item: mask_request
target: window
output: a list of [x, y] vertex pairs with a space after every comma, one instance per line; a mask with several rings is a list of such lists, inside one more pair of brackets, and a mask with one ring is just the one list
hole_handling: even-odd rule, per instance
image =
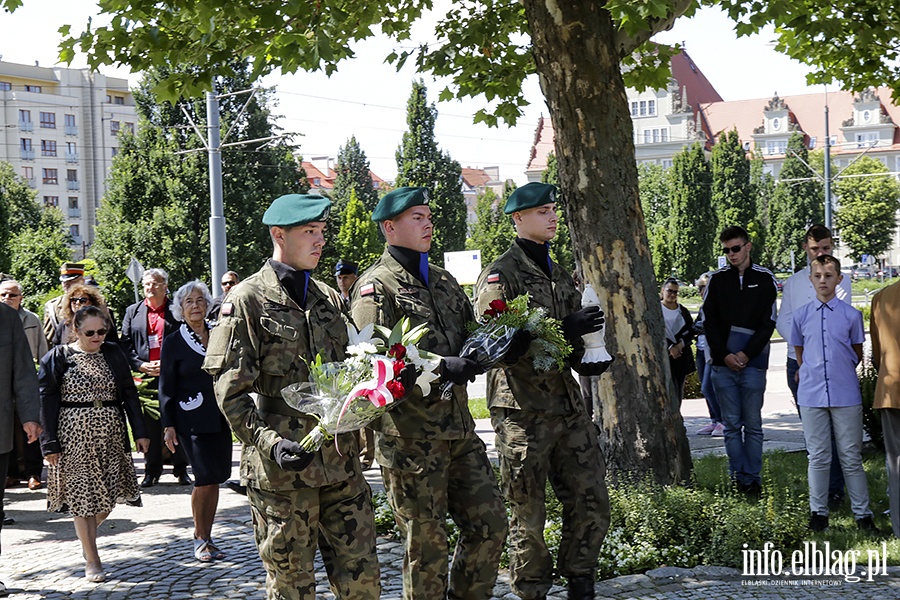
[[19, 110], [19, 123], [31, 123], [31, 110]]
[[639, 108], [638, 107], [639, 104], [638, 101], [631, 101], [630, 104], [630, 112], [631, 116], [637, 116]]
[[77, 170], [75, 169], [67, 169], [67, 181], [72, 182], [74, 182], [78, 180], [77, 175]]
[[9, 91], [13, 88], [10, 82], [2, 81], [0, 81], [0, 91]]
[[26, 166], [22, 166], [22, 173], [24, 178], [30, 181], [34, 179], [34, 174], [33, 167]]
[[659, 129], [653, 129], [652, 132], [652, 141], [653, 143], [657, 143], [660, 141], [659, 137]]
[[77, 224], [73, 224], [69, 226], [69, 232], [71, 237], [76, 240], [80, 239], [80, 226]]
[[37, 93], [41, 93], [43, 91], [42, 90], [41, 86], [31, 85], [25, 85], [24, 87], [24, 91], [29, 92]]
[[768, 140], [766, 144], [765, 154], [771, 155], [780, 154], [785, 154], [787, 149], [787, 141], [785, 140], [775, 141], [777, 140]]
[[40, 127], [45, 128], [56, 129], [56, 122], [55, 113], [49, 112], [40, 112]]
[[116, 147], [112, 147], [111, 150], [111, 157], [115, 157], [116, 156], [118, 152], [118, 148]]
[[656, 101], [654, 100], [649, 100], [648, 103], [648, 115], [652, 116], [656, 115]]
[[644, 144], [648, 144], [652, 142], [652, 130], [648, 129], [647, 129], [643, 131], [644, 137]]
[[70, 197], [72, 196], [68, 197], [68, 208], [71, 209], [78, 209], [79, 207], [79, 201], [78, 197]]
[[642, 116], [646, 116], [647, 114], [647, 102], [642, 100], [643, 101], [639, 101], [639, 115]]
[[107, 94], [106, 97], [106, 103], [110, 103], [112, 102], [112, 98], [111, 95]]
[[124, 126], [126, 131], [130, 134], [134, 136], [134, 123], [126, 122], [125, 122]]
[[66, 142], [66, 150], [67, 154], [75, 154], [77, 150], [77, 147], [75, 142]]
[[113, 99], [113, 103], [117, 105], [124, 105], [124, 97], [120, 96], [114, 96]]
[[32, 144], [32, 140], [28, 138], [20, 138], [20, 149], [27, 152], [33, 150]]
[[57, 142], [54, 140], [41, 140], [41, 156], [50, 156], [54, 157], [57, 156]]
[[65, 126], [72, 126], [72, 127], [76, 126], [75, 115], [73, 114], [65, 114], [64, 116]]
[[879, 140], [879, 136], [877, 132], [865, 132], [863, 133], [857, 133], [855, 137], [856, 141], [857, 147], [860, 148], [868, 147], [877, 145]]
[[112, 120], [111, 122], [110, 120], [110, 129], [111, 135], [116, 136], [117, 136], [120, 130], [120, 122], [116, 120]]
[[44, 205], [47, 206], [58, 207], [59, 201], [59, 196], [44, 196], [43, 199]]
[[660, 141], [663, 142], [668, 142], [668, 128], [661, 128], [660, 131]]
[[314, 178], [313, 183], [316, 186], [320, 185], [321, 180], [319, 179], [321, 178]]
[[42, 171], [42, 180], [44, 184], [57, 185], [58, 183], [58, 169], [53, 169], [43, 168]]
[[665, 169], [667, 169], [673, 166], [673, 161], [670, 159], [662, 159], [660, 162], [661, 166]]
[[810, 136], [808, 147], [811, 150], [816, 148], [817, 140], [817, 136]]

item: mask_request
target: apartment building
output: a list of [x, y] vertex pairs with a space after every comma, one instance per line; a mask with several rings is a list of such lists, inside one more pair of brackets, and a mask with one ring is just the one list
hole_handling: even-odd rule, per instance
[[126, 79], [109, 77], [86, 69], [32, 66], [0, 61], [0, 161], [10, 162], [37, 192], [37, 201], [60, 208], [76, 248], [76, 256], [80, 256], [93, 241], [97, 210], [105, 191], [105, 182], [118, 147], [118, 135], [124, 131], [133, 132], [137, 121], [134, 101]]

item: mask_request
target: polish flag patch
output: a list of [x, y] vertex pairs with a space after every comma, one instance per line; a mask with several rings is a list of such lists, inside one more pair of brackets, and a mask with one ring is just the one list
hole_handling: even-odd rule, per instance
[[360, 289], [360, 296], [364, 297], [367, 296], [375, 294], [375, 285], [372, 283], [364, 285]]
[[488, 276], [487, 281], [489, 284], [494, 283], [499, 283], [500, 281], [500, 274], [498, 273], [490, 273]]
[[234, 307], [232, 303], [228, 302], [222, 304], [222, 306], [219, 313], [223, 316], [232, 316], [234, 311]]

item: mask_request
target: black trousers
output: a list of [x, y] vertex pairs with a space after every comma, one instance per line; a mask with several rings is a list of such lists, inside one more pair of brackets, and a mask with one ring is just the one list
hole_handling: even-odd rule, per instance
[[[5, 492], [5, 485], [0, 485], [0, 531], [2, 531], [3, 521], [5, 517], [5, 512], [3, 508]], [[0, 473], [6, 473], [8, 468], [9, 461], [11, 453], [0, 454]]]
[[[163, 429], [160, 421], [144, 414], [143, 418], [149, 439], [149, 451], [144, 454], [145, 460], [145, 475], [158, 478], [163, 472]], [[171, 463], [173, 467], [173, 473], [177, 476], [186, 472], [188, 462], [182, 447], [178, 445], [175, 452], [171, 457]]]
[[8, 467], [5, 472], [7, 476], [27, 481], [31, 476], [41, 481], [43, 468], [43, 460], [39, 440], [29, 444], [16, 410], [14, 421], [14, 449], [9, 459]]

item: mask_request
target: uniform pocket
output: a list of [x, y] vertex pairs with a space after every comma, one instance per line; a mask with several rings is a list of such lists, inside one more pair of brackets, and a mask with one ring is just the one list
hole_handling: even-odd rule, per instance
[[263, 346], [265, 352], [260, 359], [260, 370], [265, 373], [277, 376], [283, 376], [290, 372], [292, 365], [299, 350], [295, 342], [299, 339], [300, 334], [297, 328], [287, 323], [280, 322], [267, 315], [263, 315], [260, 319], [260, 324], [267, 334]]
[[413, 296], [407, 295], [403, 295], [397, 294], [396, 301], [400, 309], [403, 313], [411, 318], [414, 326], [424, 322], [428, 322], [432, 317], [432, 312], [429, 306], [428, 306]]

